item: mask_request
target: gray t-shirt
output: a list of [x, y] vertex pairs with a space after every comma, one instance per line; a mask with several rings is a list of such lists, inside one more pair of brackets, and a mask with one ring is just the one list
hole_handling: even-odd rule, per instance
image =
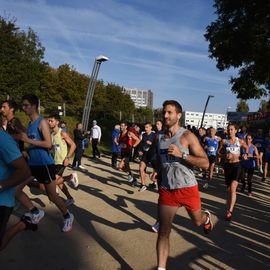
[[187, 130], [181, 127], [173, 137], [169, 137], [164, 134], [159, 136], [158, 151], [159, 157], [161, 164], [161, 177], [160, 188], [175, 189], [190, 187], [195, 186], [198, 184], [195, 178], [192, 168], [182, 159], [168, 154], [168, 149], [171, 144], [175, 145], [179, 148], [181, 152], [189, 154], [189, 149], [184, 147], [180, 144], [180, 139], [183, 133]]

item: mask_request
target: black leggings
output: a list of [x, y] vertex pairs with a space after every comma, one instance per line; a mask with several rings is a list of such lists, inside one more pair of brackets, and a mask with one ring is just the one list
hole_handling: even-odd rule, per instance
[[241, 191], [244, 191], [246, 186], [246, 181], [247, 179], [248, 187], [248, 193], [251, 193], [252, 191], [252, 180], [254, 172], [254, 168], [242, 168], [241, 176], [241, 180], [242, 186]]
[[92, 152], [94, 159], [96, 156], [100, 157], [100, 153], [97, 146], [98, 144], [98, 139], [92, 139]]
[[81, 161], [84, 151], [84, 149], [80, 148], [76, 148], [74, 157], [72, 167], [77, 167], [81, 165]]

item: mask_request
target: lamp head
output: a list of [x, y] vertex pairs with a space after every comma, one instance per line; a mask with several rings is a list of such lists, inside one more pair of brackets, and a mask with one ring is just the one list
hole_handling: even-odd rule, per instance
[[109, 60], [109, 58], [103, 55], [100, 55], [98, 56], [94, 59], [98, 62], [104, 62]]

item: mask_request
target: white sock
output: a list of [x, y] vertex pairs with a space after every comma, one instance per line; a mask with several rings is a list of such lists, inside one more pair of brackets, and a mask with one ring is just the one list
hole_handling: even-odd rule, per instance
[[157, 270], [167, 270], [164, 268], [160, 267], [159, 266]]

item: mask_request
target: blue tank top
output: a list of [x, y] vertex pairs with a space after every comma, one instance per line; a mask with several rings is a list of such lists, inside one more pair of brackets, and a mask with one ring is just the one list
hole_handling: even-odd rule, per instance
[[[251, 169], [255, 168], [256, 164], [256, 163], [253, 157], [254, 155], [254, 146], [252, 143], [249, 147], [248, 151], [248, 155], [251, 155], [251, 157], [249, 157], [245, 160], [246, 159], [241, 160], [241, 165], [242, 167], [247, 169]], [[245, 153], [245, 152], [244, 148], [242, 152], [242, 149], [241, 152]]]
[[[31, 166], [40, 166], [54, 164], [54, 161], [51, 155], [48, 150], [48, 149], [32, 145], [29, 146], [28, 151], [29, 156], [28, 163]], [[43, 121], [43, 117], [40, 117], [37, 119], [32, 123], [30, 122], [27, 129], [27, 134], [29, 138], [34, 140], [41, 141], [43, 140], [43, 137], [41, 131], [39, 130], [39, 126], [42, 119]]]
[[219, 142], [218, 138], [216, 135], [213, 140], [209, 137], [206, 137], [205, 142], [205, 143], [207, 147], [207, 155], [210, 156], [216, 156], [218, 148]]

